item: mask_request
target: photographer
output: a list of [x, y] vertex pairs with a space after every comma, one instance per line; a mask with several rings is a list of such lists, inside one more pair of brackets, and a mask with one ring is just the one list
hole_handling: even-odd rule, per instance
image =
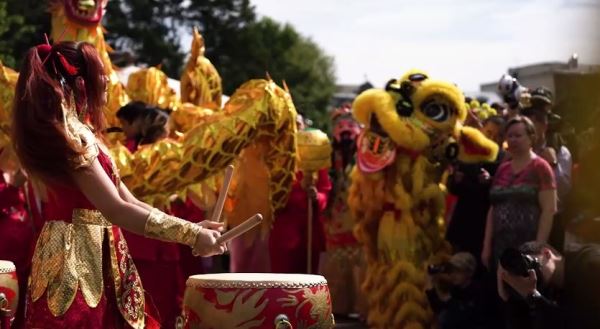
[[428, 271], [431, 287], [426, 292], [431, 307], [437, 316], [438, 324], [440, 329], [472, 329], [487, 328], [484, 324], [483, 306], [480, 285], [472, 279], [477, 267], [477, 263], [474, 256], [471, 253], [461, 252], [452, 256], [448, 262], [428, 266]]
[[530, 310], [525, 314], [528, 318], [511, 319], [520, 322], [519, 328], [570, 328], [585, 329], [598, 328], [600, 324], [600, 260], [600, 245], [586, 245], [562, 255], [548, 244], [536, 242], [529, 242], [522, 245], [518, 250], [508, 250], [503, 254], [498, 271], [498, 291], [502, 299], [510, 303], [519, 301], [513, 298], [512, 292], [525, 301]]

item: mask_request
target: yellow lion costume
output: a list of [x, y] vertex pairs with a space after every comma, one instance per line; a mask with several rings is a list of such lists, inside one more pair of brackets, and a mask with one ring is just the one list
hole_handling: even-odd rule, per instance
[[356, 222], [354, 233], [364, 249], [368, 264], [366, 277], [362, 287], [367, 297], [368, 309], [367, 319], [370, 328], [435, 328], [435, 322], [425, 294], [426, 272], [427, 264], [438, 262], [449, 255], [449, 246], [444, 240], [443, 216], [445, 203], [444, 187], [440, 182], [444, 168], [438, 162], [440, 147], [445, 158], [455, 158], [467, 162], [494, 161], [498, 149], [495, 143], [486, 139], [479, 131], [462, 125], [467, 114], [463, 94], [455, 85], [441, 81], [429, 80], [427, 75], [419, 71], [411, 71], [400, 79], [388, 82], [385, 89], [370, 89], [359, 95], [353, 103], [353, 116], [366, 127], [358, 138], [357, 164], [353, 171], [348, 201]]

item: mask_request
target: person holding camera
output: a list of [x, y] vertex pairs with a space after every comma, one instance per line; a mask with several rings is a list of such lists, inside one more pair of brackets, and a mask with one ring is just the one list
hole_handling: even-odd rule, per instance
[[522, 245], [518, 250], [508, 249], [503, 253], [498, 270], [498, 293], [503, 300], [509, 302], [521, 302], [525, 301], [529, 309], [528, 318], [512, 319], [517, 321], [517, 328], [569, 329], [570, 328], [585, 329], [600, 328], [600, 322], [600, 250], [600, 246], [591, 244], [581, 246], [574, 250], [561, 254], [548, 244], [539, 242], [529, 242]]
[[481, 288], [479, 282], [472, 280], [477, 268], [477, 262], [475, 258], [472, 254], [465, 252], [460, 252], [455, 254], [446, 262], [439, 264], [433, 264], [428, 266], [428, 270], [430, 287], [426, 292], [431, 308], [435, 312], [438, 322], [439, 329], [475, 329], [486, 328], [484, 314], [484, 305], [482, 302]]

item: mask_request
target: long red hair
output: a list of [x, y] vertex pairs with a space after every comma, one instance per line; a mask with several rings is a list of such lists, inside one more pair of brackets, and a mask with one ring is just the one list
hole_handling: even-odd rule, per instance
[[[88, 43], [61, 42], [52, 46], [44, 45], [34, 47], [29, 50], [23, 63], [17, 83], [14, 101], [12, 129], [13, 144], [22, 166], [28, 173], [46, 180], [70, 180], [70, 174], [78, 157], [84, 153], [83, 148], [74, 144], [66, 135], [61, 104], [64, 100], [70, 106], [75, 106], [78, 111], [84, 111], [88, 122], [99, 132], [105, 126], [102, 108], [104, 104], [106, 83], [103, 65], [94, 46]], [[76, 104], [71, 104], [72, 98]]]

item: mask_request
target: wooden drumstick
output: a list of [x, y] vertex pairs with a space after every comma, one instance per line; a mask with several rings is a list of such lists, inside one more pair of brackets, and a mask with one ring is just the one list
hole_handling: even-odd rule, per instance
[[224, 181], [214, 208], [213, 211], [211, 220], [215, 222], [221, 222], [221, 216], [224, 205], [225, 199], [227, 195], [234, 169], [233, 165], [228, 165], [225, 170]]
[[220, 244], [226, 243], [235, 238], [248, 231], [257, 225], [261, 223], [263, 216], [259, 213], [254, 215], [245, 221], [241, 224], [233, 228], [225, 233], [217, 239], [217, 243]]

